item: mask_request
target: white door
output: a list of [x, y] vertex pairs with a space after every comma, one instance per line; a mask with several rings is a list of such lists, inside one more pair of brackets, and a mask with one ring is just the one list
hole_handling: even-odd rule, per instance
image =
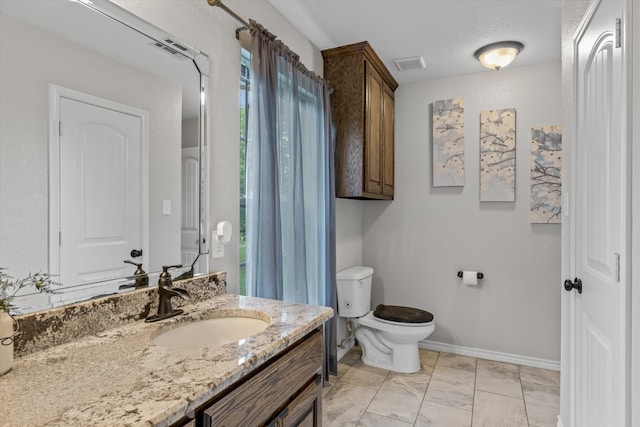
[[[60, 101], [60, 116], [61, 126], [59, 147], [60, 163], [60, 247], [59, 251], [60, 281], [64, 287], [120, 278], [133, 273], [133, 267], [122, 262], [131, 258], [132, 249], [140, 250], [147, 256], [148, 248], [143, 247], [143, 231], [146, 226], [143, 203], [143, 169], [142, 164], [143, 118], [64, 97]], [[134, 258], [139, 263], [142, 258]]]
[[182, 148], [182, 191], [181, 248], [181, 261], [182, 265], [187, 266], [191, 265], [199, 253], [199, 226], [200, 188], [199, 184], [200, 174], [199, 147]]
[[623, 1], [605, 0], [594, 6], [589, 12], [575, 40], [577, 73], [576, 138], [574, 157], [575, 172], [572, 190], [575, 194], [574, 223], [571, 252], [574, 262], [575, 277], [581, 280], [582, 293], [572, 290], [574, 301], [572, 341], [575, 356], [572, 360], [573, 394], [575, 398], [573, 425], [583, 427], [626, 426], [626, 406], [628, 374], [626, 368], [627, 341], [626, 316], [626, 278], [624, 272], [625, 267], [627, 230], [625, 225], [627, 208], [626, 191], [626, 94], [623, 50], [616, 32], [617, 22], [621, 23], [624, 16]]

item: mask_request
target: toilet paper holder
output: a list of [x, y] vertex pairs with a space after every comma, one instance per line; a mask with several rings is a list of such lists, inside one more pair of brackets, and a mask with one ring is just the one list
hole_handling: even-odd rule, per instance
[[[477, 279], [482, 279], [484, 278], [484, 274], [482, 272], [478, 272], [477, 275]], [[458, 271], [457, 276], [461, 278], [463, 277], [463, 271]]]

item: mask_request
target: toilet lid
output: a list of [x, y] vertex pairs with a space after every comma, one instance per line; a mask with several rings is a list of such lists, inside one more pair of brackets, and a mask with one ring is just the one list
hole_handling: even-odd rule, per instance
[[381, 304], [376, 307], [373, 313], [374, 316], [380, 319], [396, 322], [405, 323], [427, 323], [433, 321], [434, 315], [424, 310], [411, 307], [395, 306], [390, 306]]

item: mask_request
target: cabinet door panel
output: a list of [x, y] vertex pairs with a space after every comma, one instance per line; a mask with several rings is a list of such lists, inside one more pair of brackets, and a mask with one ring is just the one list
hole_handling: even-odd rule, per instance
[[243, 426], [264, 425], [282, 408], [286, 405], [289, 398], [297, 393], [301, 385], [315, 376], [322, 366], [322, 332], [316, 332], [248, 380], [236, 389], [232, 391], [203, 411], [202, 417], [204, 426]]
[[385, 84], [383, 98], [383, 158], [383, 179], [382, 192], [386, 195], [393, 196], [394, 192], [394, 98], [393, 91]]
[[366, 112], [365, 135], [365, 152], [366, 156], [365, 163], [365, 192], [378, 193], [382, 193], [382, 164], [383, 156], [381, 143], [383, 135], [382, 123], [383, 103], [382, 99], [383, 95], [383, 82], [381, 77], [367, 61], [366, 66], [366, 95], [365, 108]]
[[321, 411], [322, 383], [320, 375], [316, 375], [314, 379], [287, 407], [288, 411], [286, 416], [282, 425], [286, 427], [314, 427], [320, 424], [321, 416]]

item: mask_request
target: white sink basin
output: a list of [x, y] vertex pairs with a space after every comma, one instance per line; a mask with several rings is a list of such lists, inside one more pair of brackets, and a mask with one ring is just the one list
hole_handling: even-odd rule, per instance
[[239, 314], [237, 310], [214, 312], [212, 318], [190, 322], [161, 333], [152, 339], [153, 344], [164, 347], [179, 349], [195, 349], [207, 347], [216, 347], [235, 342], [253, 335], [265, 329], [269, 324], [269, 317], [266, 313], [248, 310]]

